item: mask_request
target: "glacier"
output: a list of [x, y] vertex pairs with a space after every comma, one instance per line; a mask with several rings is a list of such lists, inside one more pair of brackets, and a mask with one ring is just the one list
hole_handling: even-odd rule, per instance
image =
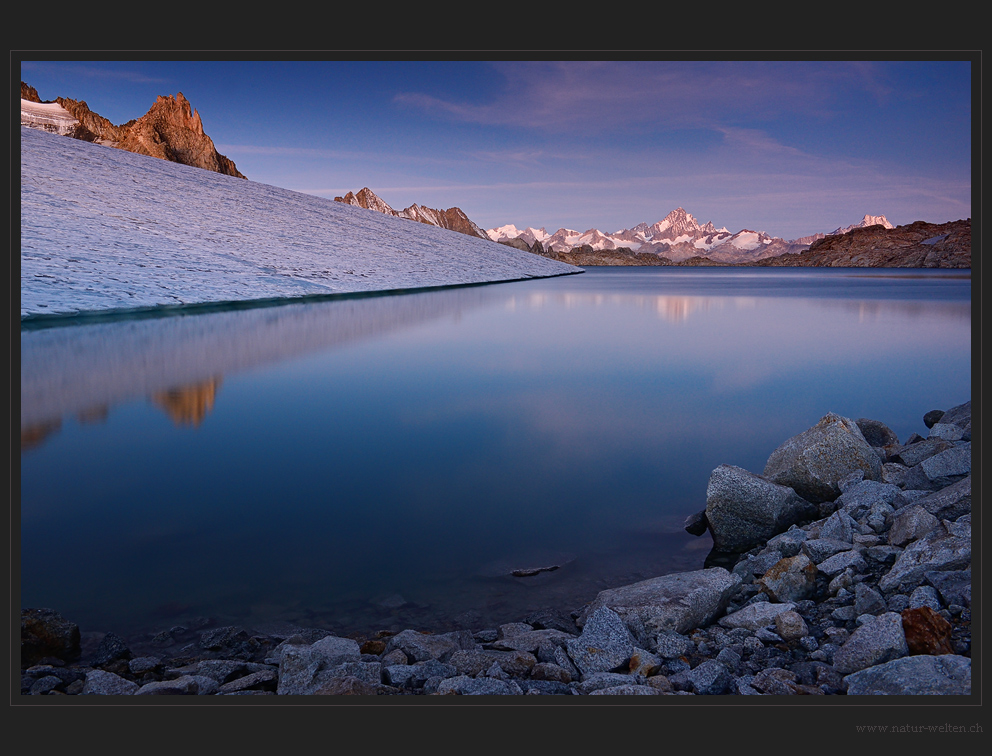
[[20, 268], [22, 321], [40, 318], [214, 304], [253, 302], [499, 282], [580, 273], [583, 269], [490, 241], [294, 191], [82, 141], [35, 128], [21, 127], [21, 212]]

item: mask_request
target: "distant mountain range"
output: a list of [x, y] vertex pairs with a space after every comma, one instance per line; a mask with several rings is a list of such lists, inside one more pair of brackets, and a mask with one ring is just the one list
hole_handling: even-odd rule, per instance
[[[704, 258], [709, 261], [727, 264], [751, 263], [763, 259], [802, 252], [813, 242], [828, 235], [820, 233], [794, 240], [786, 240], [746, 228], [733, 234], [725, 228], [716, 228], [712, 222], [701, 224], [690, 214], [680, 207], [670, 212], [663, 220], [651, 224], [641, 223], [631, 228], [608, 234], [594, 228], [581, 232], [563, 228], [550, 235], [545, 228], [518, 230], [513, 224], [488, 230], [489, 238], [498, 242], [522, 241], [532, 252], [551, 253], [620, 251], [624, 254], [635, 254], [642, 265], [646, 255], [656, 255], [676, 264], [693, 258]], [[884, 216], [865, 215], [861, 222], [835, 231], [831, 234], [844, 234], [855, 228], [878, 225], [888, 229], [894, 228]], [[523, 247], [518, 242], [512, 246]]]
[[[415, 204], [397, 212], [367, 187], [333, 199], [340, 202], [489, 240], [576, 265], [749, 265], [913, 267], [971, 267], [970, 220], [931, 225], [922, 221], [896, 228], [882, 215], [865, 215], [860, 222], [836, 229], [829, 234], [818, 233], [789, 241], [747, 228], [733, 233], [710, 222], [701, 224], [680, 206], [658, 221], [607, 234], [593, 227], [583, 232], [562, 228], [550, 234], [545, 228], [519, 230], [512, 224], [486, 230], [471, 220], [460, 208], [434, 209]], [[119, 126], [91, 111], [85, 102], [60, 97], [43, 102], [34, 88], [21, 81], [21, 125], [246, 179], [230, 159], [218, 153], [210, 137], [204, 133], [200, 117], [180, 91], [176, 96], [160, 96], [145, 115]]]
[[90, 110], [86, 102], [59, 97], [51, 101], [42, 101], [35, 88], [21, 81], [21, 125], [44, 130], [70, 137], [241, 178], [246, 178], [229, 158], [218, 153], [210, 137], [204, 133], [199, 113], [193, 109], [181, 92], [174, 96], [160, 96], [145, 115], [118, 126]]
[[335, 201], [372, 210], [397, 217], [405, 218], [455, 231], [482, 239], [491, 240], [486, 231], [469, 219], [458, 206], [442, 210], [423, 207], [415, 203], [401, 211], [396, 211], [366, 186], [356, 194], [349, 192], [342, 197], [334, 197]]

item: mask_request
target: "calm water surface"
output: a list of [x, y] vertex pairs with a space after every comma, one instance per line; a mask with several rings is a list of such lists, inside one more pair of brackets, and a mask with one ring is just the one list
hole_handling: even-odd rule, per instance
[[[326, 627], [340, 633], [387, 628], [479, 628], [516, 620], [545, 605], [575, 610], [604, 588], [672, 571], [701, 568], [711, 542], [683, 533], [683, 518], [703, 508], [708, 474], [723, 462], [761, 473], [770, 451], [829, 412], [884, 421], [902, 438], [926, 431], [921, 415], [971, 398], [971, 293], [968, 275], [930, 271], [777, 270], [594, 268], [575, 276], [431, 292], [21, 331], [21, 605], [53, 607], [86, 629], [147, 634], [201, 617], [265, 631], [295, 625]], [[555, 565], [559, 570], [512, 578], [509, 570]]]

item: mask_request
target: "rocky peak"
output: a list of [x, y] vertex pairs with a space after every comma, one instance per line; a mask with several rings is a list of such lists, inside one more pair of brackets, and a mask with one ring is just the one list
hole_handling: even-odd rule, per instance
[[442, 210], [424, 207], [416, 203], [401, 211], [396, 211], [366, 186], [356, 194], [349, 192], [345, 196], [334, 197], [335, 201], [360, 207], [396, 217], [400, 217], [443, 228], [490, 241], [490, 236], [480, 227], [469, 219], [460, 208], [455, 207]]
[[834, 230], [831, 235], [848, 233], [853, 230], [859, 228], [865, 228], [875, 225], [879, 225], [886, 229], [892, 229], [895, 227], [882, 215], [876, 216], [866, 214], [860, 222], [852, 225]]
[[650, 228], [653, 240], [668, 239], [675, 239], [682, 235], [694, 236], [702, 230], [694, 217], [679, 206], [667, 215], [663, 220], [653, 224]]
[[[230, 159], [218, 153], [210, 137], [205, 134], [200, 116], [181, 92], [174, 96], [169, 95], [159, 96], [146, 114], [140, 118], [118, 126], [90, 110], [86, 102], [59, 97], [54, 101], [77, 121], [72, 130], [62, 133], [75, 138], [213, 171], [245, 179]], [[34, 88], [21, 82], [22, 101], [43, 103]], [[37, 126], [25, 118], [22, 105], [22, 125]]]
[[116, 146], [132, 152], [148, 155], [237, 177], [244, 178], [232, 161], [218, 153], [211, 139], [204, 132], [200, 116], [181, 92], [174, 96], [160, 96], [145, 115], [128, 125], [123, 137]]

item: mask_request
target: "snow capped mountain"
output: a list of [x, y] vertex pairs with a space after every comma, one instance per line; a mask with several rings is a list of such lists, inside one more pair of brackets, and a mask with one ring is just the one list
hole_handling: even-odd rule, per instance
[[760, 232], [744, 230], [732, 235], [726, 228], [718, 228], [711, 222], [701, 224], [683, 208], [679, 207], [669, 213], [661, 220], [650, 225], [643, 222], [631, 228], [607, 234], [593, 228], [583, 232], [562, 228], [549, 236], [544, 228], [520, 231], [512, 224], [488, 230], [488, 236], [495, 241], [522, 239], [531, 247], [539, 241], [543, 249], [553, 252], [565, 252], [586, 245], [594, 250], [612, 250], [627, 248], [633, 252], [657, 254], [675, 262], [698, 256], [705, 256], [718, 261], [729, 262], [745, 261], [794, 250], [792, 244]]
[[[544, 228], [537, 230], [531, 228], [521, 231], [511, 224], [488, 230], [489, 238], [499, 242], [520, 238], [533, 248], [535, 242], [540, 242], [544, 251], [560, 254], [586, 245], [596, 251], [626, 248], [632, 252], [654, 254], [674, 262], [680, 262], [693, 257], [704, 257], [717, 262], [732, 263], [748, 262], [804, 250], [814, 241], [827, 235], [821, 233], [795, 240], [786, 240], [747, 228], [732, 234], [726, 227], [717, 228], [711, 221], [701, 224], [682, 207], [678, 207], [661, 220], [651, 224], [643, 222], [633, 227], [607, 234], [593, 228], [583, 232], [562, 228], [549, 236]], [[884, 216], [865, 215], [860, 223], [832, 233], [844, 233], [854, 228], [878, 224], [892, 228]]]
[[893, 229], [894, 227], [885, 217], [884, 215], [876, 216], [866, 214], [862, 220], [856, 224], [834, 230], [830, 235], [847, 233], [856, 228], [860, 228], [875, 225], [880, 225], [887, 229]]

